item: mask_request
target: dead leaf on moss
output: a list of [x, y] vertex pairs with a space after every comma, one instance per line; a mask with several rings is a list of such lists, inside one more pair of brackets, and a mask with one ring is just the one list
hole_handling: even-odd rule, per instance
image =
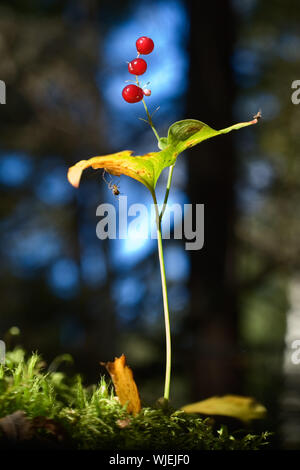
[[264, 406], [251, 397], [246, 397], [235, 395], [227, 395], [221, 397], [217, 396], [209, 398], [205, 400], [184, 406], [182, 410], [188, 413], [198, 413], [208, 415], [217, 415], [233, 417], [239, 419], [244, 422], [248, 422], [254, 419], [261, 419], [265, 417], [267, 409]]
[[122, 356], [118, 358], [115, 358], [114, 362], [100, 363], [101, 365], [105, 366], [112, 379], [116, 392], [121, 404], [123, 405], [127, 404], [127, 411], [135, 415], [141, 410], [141, 403], [139, 395], [138, 389], [134, 380], [132, 371], [126, 364], [126, 358], [123, 353]]

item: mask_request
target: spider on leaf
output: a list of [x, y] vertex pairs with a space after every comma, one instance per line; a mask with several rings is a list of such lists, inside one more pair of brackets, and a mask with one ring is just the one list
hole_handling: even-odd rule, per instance
[[[120, 195], [119, 186], [111, 181], [107, 181], [105, 178], [105, 174], [106, 170], [105, 168], [102, 175], [103, 180], [104, 180], [108, 187], [112, 192], [114, 196], [118, 197]], [[111, 178], [111, 175], [110, 176]]]

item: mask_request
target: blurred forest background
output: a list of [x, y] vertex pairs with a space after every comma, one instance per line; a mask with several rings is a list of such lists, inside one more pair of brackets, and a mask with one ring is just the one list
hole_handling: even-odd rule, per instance
[[[7, 105], [0, 105], [1, 291], [0, 337], [10, 346], [21, 344], [29, 351], [39, 350], [48, 362], [67, 351], [76, 362], [65, 370], [82, 372], [86, 382], [95, 382], [104, 371], [99, 364], [124, 352], [133, 370], [144, 401], [152, 404], [163, 392], [165, 345], [160, 280], [155, 240], [128, 240], [99, 241], [96, 236], [96, 207], [103, 202], [118, 203], [101, 178], [101, 172], [86, 172], [77, 191], [66, 180], [67, 168], [79, 160], [129, 148], [139, 154], [157, 149], [150, 128], [138, 117], [144, 117], [142, 104], [129, 105], [121, 99], [121, 90], [129, 77], [126, 62], [136, 57], [135, 40], [142, 35], [150, 36], [155, 42], [154, 52], [149, 57], [145, 81], [151, 81], [152, 96], [147, 101], [152, 111], [161, 106], [153, 117], [161, 136], [173, 121], [189, 117], [201, 120], [218, 129], [249, 119], [261, 108], [263, 117], [258, 125], [206, 142], [182, 155], [176, 166], [169, 203], [205, 203], [205, 245], [201, 251], [185, 252], [184, 241], [171, 240], [164, 244], [169, 288], [173, 342], [173, 374], [171, 393], [173, 405], [178, 406], [216, 394], [235, 393], [253, 396], [264, 403], [269, 411], [266, 422], [255, 426], [276, 431], [275, 447], [300, 448], [300, 366], [291, 361], [293, 339], [300, 339], [300, 184], [299, 133], [300, 107], [291, 103], [291, 83], [300, 78], [300, 3], [296, 0], [153, 1], [41, 0], [2, 0], [0, 8], [0, 79], [7, 83]], [[129, 202], [151, 203], [146, 189], [137, 182], [123, 177], [114, 179]]]

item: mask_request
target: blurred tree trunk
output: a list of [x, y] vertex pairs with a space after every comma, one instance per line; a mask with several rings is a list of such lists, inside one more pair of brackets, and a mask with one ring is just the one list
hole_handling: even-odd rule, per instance
[[[206, 142], [189, 152], [189, 194], [192, 204], [203, 203], [205, 207], [205, 240], [203, 250], [190, 252], [192, 266], [190, 283], [191, 293], [191, 307], [188, 327], [192, 343], [189, 359], [190, 366], [189, 371], [193, 378], [193, 399], [223, 393], [236, 392], [238, 388], [238, 380], [236, 368], [237, 320], [236, 300], [234, 289], [234, 252], [233, 227], [235, 214], [234, 199], [235, 163], [232, 135], [226, 135]], [[190, 50], [190, 84], [186, 116], [201, 120], [217, 129], [223, 128], [233, 123], [232, 106], [234, 98], [234, 89], [230, 61], [234, 39], [234, 20], [229, 1], [195, 2], [191, 0], [189, 4], [191, 23]]]
[[[1, 327], [9, 328], [13, 324], [20, 326], [23, 335], [22, 342], [25, 348], [40, 350], [46, 359], [69, 350], [76, 360], [76, 364], [90, 382], [99, 379], [98, 361], [113, 358], [117, 327], [110, 292], [110, 280], [107, 275], [107, 283], [96, 289], [82, 279], [82, 266], [83, 248], [89, 243], [79, 235], [88, 232], [91, 239], [95, 238], [95, 208], [89, 206], [88, 201], [95, 192], [93, 184], [85, 181], [85, 198], [74, 200], [68, 205], [42, 205], [35, 193], [39, 178], [43, 177], [42, 168], [47, 164], [49, 171], [55, 169], [56, 161], [69, 166], [88, 155], [109, 153], [100, 122], [102, 107], [96, 76], [99, 68], [99, 47], [105, 24], [99, 20], [100, 6], [96, 0], [80, 0], [67, 5], [63, 2], [13, 2], [1, 1], [0, 11], [1, 49], [0, 78], [7, 84], [7, 106], [0, 106], [1, 134], [1, 151], [27, 153], [35, 164], [31, 188], [23, 187], [2, 197], [2, 218], [12, 218], [11, 234], [22, 226], [24, 231], [39, 233], [41, 229], [55, 231], [63, 247], [59, 252], [59, 257], [71, 258], [76, 264], [80, 273], [80, 288], [74, 297], [59, 298], [46, 281], [50, 268], [56, 259], [51, 259], [39, 270], [39, 276], [35, 275], [17, 284], [18, 280], [14, 274], [1, 277], [1, 298], [7, 312], [7, 320], [2, 318]], [[22, 222], [14, 221], [14, 210], [26, 202], [31, 210], [22, 217]], [[102, 252], [99, 248], [99, 262], [108, 266], [108, 258], [103, 260]], [[109, 245], [104, 241], [97, 243], [107, 251]], [[51, 155], [56, 156], [52, 167], [49, 162]]]

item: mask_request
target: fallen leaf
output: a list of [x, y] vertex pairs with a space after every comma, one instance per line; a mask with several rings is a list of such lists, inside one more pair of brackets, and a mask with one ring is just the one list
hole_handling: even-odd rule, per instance
[[233, 417], [239, 419], [244, 422], [248, 422], [254, 419], [261, 419], [265, 417], [267, 409], [264, 406], [251, 397], [246, 397], [235, 395], [227, 395], [221, 397], [217, 396], [209, 398], [205, 400], [184, 406], [182, 410], [188, 413], [199, 413], [207, 415], [217, 415]]
[[126, 358], [123, 353], [120, 358], [115, 358], [114, 362], [100, 363], [101, 365], [105, 366], [112, 379], [116, 392], [120, 402], [123, 406], [127, 404], [127, 411], [135, 415], [141, 410], [141, 403], [138, 390], [135, 382], [133, 377], [133, 373], [131, 369], [126, 365]]

